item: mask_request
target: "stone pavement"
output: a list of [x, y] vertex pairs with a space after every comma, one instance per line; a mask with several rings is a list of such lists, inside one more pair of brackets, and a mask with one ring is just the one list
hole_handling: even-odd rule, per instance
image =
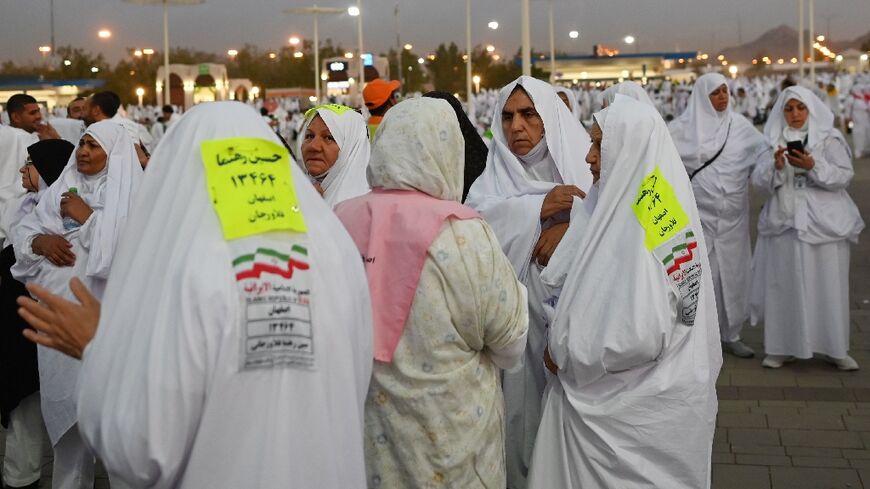
[[[858, 245], [852, 248], [850, 272], [851, 314], [851, 356], [863, 367], [859, 372], [844, 373], [819, 359], [790, 363], [777, 370], [761, 368], [763, 333], [761, 328], [744, 328], [743, 338], [760, 354], [754, 359], [744, 360], [727, 355], [718, 383], [718, 391], [720, 402], [713, 456], [713, 489], [811, 489], [870, 488], [870, 231], [865, 229]], [[866, 221], [870, 222], [870, 157], [855, 161], [856, 175], [848, 189]], [[757, 217], [762, 201], [753, 197], [753, 216]]]
[[[720, 403], [713, 457], [713, 489], [870, 489], [870, 231], [864, 230], [860, 244], [852, 248], [850, 284], [852, 310], [851, 353], [864, 370], [845, 374], [818, 359], [791, 363], [778, 370], [762, 369], [760, 355], [756, 359], [743, 360], [727, 355], [718, 383]], [[870, 221], [870, 157], [855, 162], [856, 173], [849, 190], [866, 220]], [[763, 329], [746, 327], [743, 338], [761, 354]], [[46, 442], [41, 488], [50, 488], [51, 466], [50, 451]], [[98, 467], [96, 489], [107, 489], [109, 485], [105, 472]], [[5, 449], [5, 433], [0, 430], [0, 457]], [[753, 216], [757, 216], [761, 202], [753, 198]]]

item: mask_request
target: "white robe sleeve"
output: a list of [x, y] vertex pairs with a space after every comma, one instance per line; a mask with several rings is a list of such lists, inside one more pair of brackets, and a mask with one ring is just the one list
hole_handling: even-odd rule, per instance
[[238, 293], [230, 277], [216, 277], [203, 257], [223, 256], [222, 260], [231, 261], [223, 245], [187, 256], [195, 263], [161, 265], [178, 267], [180, 271], [175, 279], [181, 294], [166, 294], [153, 312], [153, 327], [134, 331], [131, 338], [120, 338], [115, 325], [101, 322], [97, 336], [85, 352], [78, 387], [78, 423], [84, 439], [100, 456], [109, 473], [136, 487], [174, 488], [195, 439], [209, 385], [210, 373], [216, 371], [220, 338], [236, 325]]
[[530, 194], [516, 197], [512, 197], [494, 202], [485, 202], [477, 207], [478, 211], [492, 228], [504, 253], [514, 268], [521, 282], [525, 280], [533, 249], [539, 238], [542, 230], [540, 215], [541, 210], [546, 194]]
[[843, 141], [838, 138], [830, 138], [824, 146], [821, 154], [813, 155], [815, 162], [814, 168], [808, 173], [812, 182], [825, 190], [834, 191], [845, 189], [853, 177], [854, 173], [849, 152]]

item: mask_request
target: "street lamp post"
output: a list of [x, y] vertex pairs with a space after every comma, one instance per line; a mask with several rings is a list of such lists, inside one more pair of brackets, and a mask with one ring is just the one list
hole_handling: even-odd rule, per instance
[[144, 88], [140, 87], [138, 87], [135, 92], [138, 98], [138, 106], [141, 107], [143, 106], [143, 99], [145, 92]]
[[362, 15], [361, 0], [357, 0], [358, 20], [358, 29], [359, 73], [358, 87], [359, 95], [360, 107], [364, 107], [365, 103], [363, 97], [362, 92], [365, 81], [365, 69], [363, 55], [364, 55], [363, 46], [363, 34]]
[[555, 79], [555, 45], [554, 22], [554, 11], [553, 0], [549, 0], [549, 25], [550, 33], [549, 31], [550, 39], [550, 82], [552, 83]]
[[[314, 53], [315, 83], [315, 95], [318, 104], [321, 97], [321, 83], [320, 72], [319, 49], [319, 15], [324, 14], [339, 14], [345, 12], [345, 10], [338, 8], [321, 7], [314, 5], [309, 7], [293, 8], [284, 11], [285, 13], [303, 15], [312, 15], [314, 22], [314, 45], [313, 49]], [[296, 39], [298, 44], [298, 38], [294, 37], [290, 39]]]
[[521, 13], [522, 57], [522, 72], [524, 76], [531, 76], [531, 52], [530, 29], [530, 13], [529, 0], [521, 0]]
[[805, 60], [804, 47], [805, 49], [804, 40], [804, 0], [798, 0], [799, 14], [798, 50], [799, 66], [799, 78], [802, 79], [804, 75], [804, 64]]
[[814, 6], [815, 0], [809, 0], [809, 9], [808, 13], [809, 17], [809, 26], [810, 56], [810, 79], [813, 86], [816, 84], [815, 65], [815, 50], [813, 46], [815, 41], [814, 20]]
[[170, 84], [169, 57], [168, 11], [169, 4], [176, 5], [191, 5], [204, 3], [206, 0], [123, 0], [127, 2], [138, 4], [150, 4], [154, 5], [159, 4], [163, 6], [163, 40], [164, 62], [164, 71], [163, 94], [164, 104], [168, 105], [171, 101]]
[[468, 111], [470, 112], [473, 101], [472, 86], [473, 77], [472, 76], [472, 53], [471, 30], [471, 0], [466, 0], [466, 30], [467, 44], [466, 48], [467, 53], [466, 68], [466, 83], [468, 107]]

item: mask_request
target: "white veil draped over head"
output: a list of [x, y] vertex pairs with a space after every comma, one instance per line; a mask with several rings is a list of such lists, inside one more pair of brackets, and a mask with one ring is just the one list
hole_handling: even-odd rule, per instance
[[333, 209], [338, 203], [364, 194], [370, 191], [366, 176], [370, 155], [370, 143], [368, 137], [368, 130], [362, 115], [348, 107], [337, 105], [318, 106], [311, 112], [306, 114], [306, 120], [301, 131], [298, 155], [302, 158], [302, 145], [307, 129], [315, 117], [319, 115], [331, 132], [339, 148], [338, 159], [325, 176], [311, 175], [316, 178], [322, 178], [321, 185], [324, 191], [323, 197]]
[[655, 108], [655, 105], [644, 88], [636, 82], [632, 81], [625, 81], [610, 86], [604, 91], [603, 95], [608, 104], [613, 103], [617, 95], [621, 95], [629, 97]]
[[[214, 102], [197, 105], [169, 128], [152, 158], [109, 277], [97, 334], [85, 351], [77, 391], [79, 430], [110, 472], [135, 487], [186, 487], [245, 486], [258, 480], [262, 487], [294, 481], [302, 487], [360, 487], [365, 479], [362, 445], [363, 407], [371, 370], [372, 346], [371, 312], [365, 274], [356, 248], [337, 218], [294, 162], [289, 164], [308, 234], [274, 231], [227, 241], [207, 188], [201, 145], [205, 141], [233, 138], [255, 138], [279, 145], [283, 144], [253, 109], [238, 102]], [[310, 322], [317, 359], [313, 370], [286, 368], [240, 370], [249, 316], [234, 267], [234, 247], [291, 243], [304, 238], [310, 246], [306, 261], [310, 271]], [[245, 461], [226, 467], [227, 461], [239, 457]], [[227, 419], [246, 419], [241, 423], [226, 424]]]
[[668, 125], [675, 144], [681, 156], [686, 169], [690, 173], [699, 168], [707, 161], [716, 155], [719, 150], [723, 147], [728, 136], [728, 128], [731, 121], [732, 112], [730, 108], [722, 112], [716, 111], [709, 99], [709, 95], [722, 85], [728, 85], [727, 79], [719, 73], [708, 73], [698, 78], [695, 83], [686, 108], [684, 112]]
[[[578, 245], [549, 330], [549, 353], [559, 369], [545, 393], [544, 415], [537, 438], [530, 487], [620, 487], [635, 486], [692, 488], [707, 487], [716, 408], [715, 381], [722, 363], [712, 281], [700, 220], [689, 180], [662, 118], [654, 109], [627, 97], [618, 97], [603, 116], [595, 115], [603, 131], [600, 191], [596, 207]], [[535, 485], [546, 479], [549, 485]]]
[[[470, 189], [465, 203], [479, 212], [495, 232], [506, 254], [516, 270], [521, 281], [525, 279], [525, 270], [529, 264], [531, 252], [540, 232], [540, 210], [545, 196], [558, 184], [574, 185], [587, 192], [592, 185], [592, 175], [585, 161], [585, 157], [591, 144], [588, 133], [560, 99], [550, 84], [524, 75], [500, 90], [493, 114], [493, 142], [488, 154], [486, 168]], [[527, 170], [526, 165], [510, 149], [501, 124], [501, 113], [508, 99], [518, 85], [528, 94], [543, 122], [547, 154], [561, 182], [535, 180]]]

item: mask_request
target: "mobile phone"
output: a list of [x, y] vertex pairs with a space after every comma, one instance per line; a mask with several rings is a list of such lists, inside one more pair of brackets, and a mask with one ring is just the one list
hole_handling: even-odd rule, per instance
[[792, 141], [787, 142], [787, 150], [790, 156], [796, 156], [796, 152], [805, 153], [805, 149], [802, 141], [798, 140]]

